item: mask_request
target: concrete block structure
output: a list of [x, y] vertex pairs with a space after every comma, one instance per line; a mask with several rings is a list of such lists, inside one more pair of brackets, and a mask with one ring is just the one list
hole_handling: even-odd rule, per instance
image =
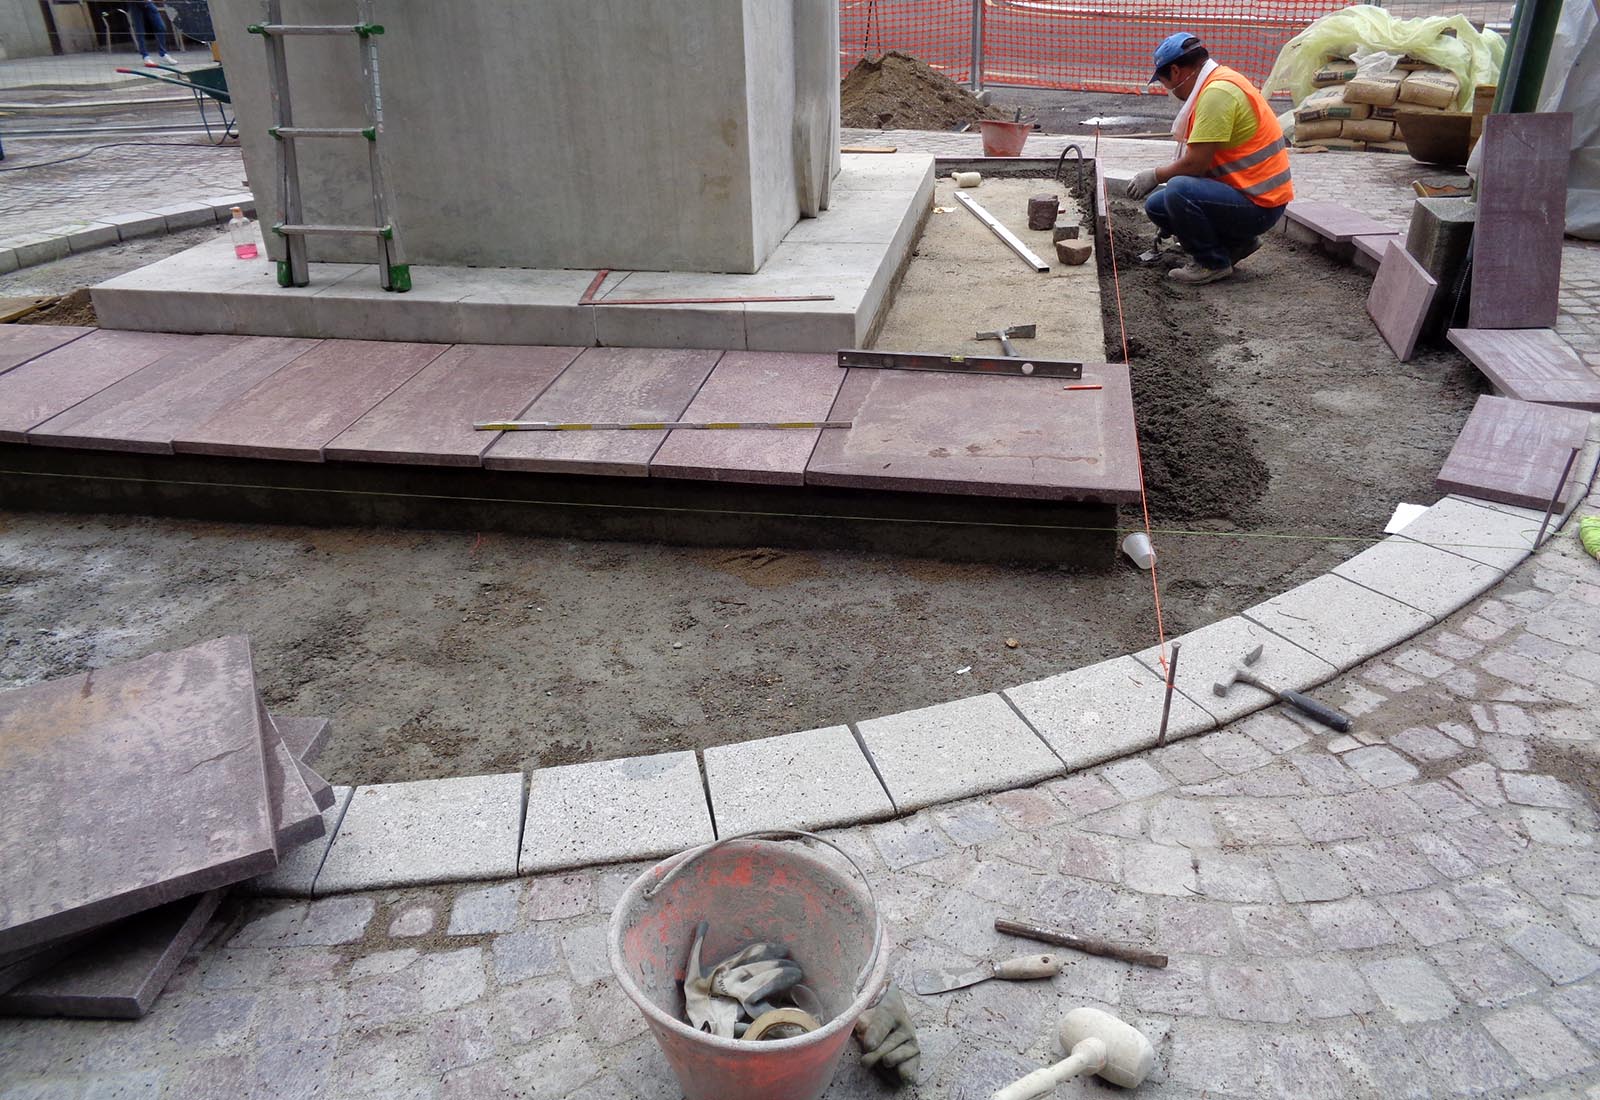
[[[838, 170], [838, 0], [538, 0], [528, 3], [413, 4], [379, 0], [385, 171], [408, 259], [422, 265], [650, 270], [754, 273], [803, 214], [826, 207], [829, 181]], [[278, 190], [264, 47], [246, 28], [263, 17], [258, 0], [213, 0], [213, 19], [239, 118], [246, 165], [265, 223], [272, 221]], [[360, 126], [363, 92], [357, 42], [353, 36], [297, 37], [286, 44], [296, 126]], [[364, 142], [305, 141], [298, 152], [308, 221], [367, 225], [372, 217]], [[286, 0], [286, 22], [350, 23], [354, 6], [344, 0]], [[320, 238], [311, 243], [312, 260], [366, 263], [372, 250], [365, 242]], [[269, 253], [281, 257], [281, 243], [266, 233]]]

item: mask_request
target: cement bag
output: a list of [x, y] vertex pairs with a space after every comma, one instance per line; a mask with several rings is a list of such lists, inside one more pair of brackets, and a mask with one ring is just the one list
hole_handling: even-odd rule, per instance
[[1366, 142], [1365, 151], [1377, 153], [1395, 153], [1408, 154], [1410, 150], [1408, 144], [1402, 140], [1381, 142]]
[[1391, 121], [1367, 119], [1342, 122], [1340, 136], [1350, 140], [1369, 142], [1386, 142], [1394, 139], [1395, 123]]
[[1371, 105], [1359, 103], [1346, 103], [1343, 94], [1344, 88], [1340, 86], [1322, 89], [1309, 95], [1294, 112], [1297, 121], [1314, 121], [1324, 119], [1362, 119], [1367, 117], [1372, 109]]
[[1319, 88], [1340, 85], [1355, 77], [1357, 73], [1356, 63], [1346, 58], [1332, 58], [1312, 75], [1312, 83]]
[[1460, 81], [1453, 73], [1437, 71], [1420, 71], [1411, 73], [1403, 79], [1399, 92], [1399, 102], [1439, 109], [1449, 109], [1460, 97]]
[[1403, 111], [1420, 114], [1440, 114], [1447, 113], [1447, 109], [1426, 107], [1410, 103], [1399, 103], [1394, 106], [1388, 107], [1371, 107], [1368, 118], [1395, 121], [1399, 112]]
[[1341, 137], [1341, 127], [1346, 123], [1337, 119], [1324, 119], [1304, 122], [1297, 121], [1295, 127], [1295, 142], [1299, 144], [1319, 142], [1323, 139]]
[[[1505, 52], [1505, 41], [1492, 31], [1479, 31], [1462, 15], [1401, 19], [1378, 7], [1357, 4], [1319, 19], [1285, 44], [1262, 88], [1265, 93], [1288, 92], [1298, 104], [1315, 88], [1314, 75], [1331, 58], [1350, 58], [1359, 52], [1386, 51], [1454, 73], [1461, 83], [1462, 95], [1454, 106], [1464, 110], [1474, 84], [1497, 84]], [[1454, 32], [1453, 37], [1443, 33], [1447, 28]]]
[[1402, 80], [1399, 74], [1391, 73], [1371, 76], [1359, 76], [1344, 86], [1344, 98], [1346, 102], [1382, 106], [1390, 106], [1396, 104], [1401, 88]]

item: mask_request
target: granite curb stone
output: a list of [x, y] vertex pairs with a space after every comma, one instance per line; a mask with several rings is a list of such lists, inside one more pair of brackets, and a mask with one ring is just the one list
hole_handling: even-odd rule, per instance
[[[1169, 641], [1180, 643], [1176, 690], [1222, 725], [1274, 703], [1272, 696], [1246, 684], [1233, 684], [1222, 697], [1215, 694], [1211, 685], [1227, 676], [1256, 644], [1264, 647], [1263, 655], [1254, 668], [1255, 674], [1277, 689], [1307, 690], [1331, 678], [1338, 670], [1330, 663], [1285, 636], [1240, 616], [1232, 616]], [[1165, 682], [1156, 646], [1132, 655], [1156, 682]]]
[[1243, 612], [1243, 616], [1308, 650], [1343, 671], [1395, 645], [1434, 624], [1434, 617], [1334, 574], [1325, 574]]
[[657, 858], [715, 839], [700, 772], [693, 752], [671, 753], [540, 769], [531, 772], [518, 869], [524, 874], [612, 862]]
[[1437, 619], [1447, 616], [1496, 583], [1503, 575], [1499, 570], [1395, 534], [1334, 568], [1332, 574], [1404, 603]]
[[348, 808], [354, 787], [336, 786], [331, 789], [335, 800], [322, 814], [324, 830], [322, 837], [294, 848], [283, 855], [275, 869], [250, 881], [247, 885], [254, 893], [271, 896], [313, 897], [315, 883]]
[[706, 749], [704, 755], [707, 785], [718, 834], [724, 836], [762, 829], [787, 828], [812, 830], [892, 817], [896, 810], [847, 726], [835, 726]]

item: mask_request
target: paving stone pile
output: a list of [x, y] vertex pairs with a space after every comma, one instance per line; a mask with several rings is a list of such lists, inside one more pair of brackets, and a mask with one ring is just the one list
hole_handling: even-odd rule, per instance
[[248, 637], [233, 636], [0, 695], [0, 1015], [144, 1016], [216, 912], [225, 887], [277, 868], [282, 857], [325, 832], [323, 811], [334, 804], [334, 791], [306, 763], [327, 739], [327, 721], [271, 716], [257, 693]]

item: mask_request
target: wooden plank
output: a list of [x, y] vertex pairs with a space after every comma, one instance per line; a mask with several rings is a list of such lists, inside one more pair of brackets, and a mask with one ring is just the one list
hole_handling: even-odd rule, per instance
[[1380, 334], [1400, 361], [1408, 361], [1413, 355], [1437, 289], [1437, 282], [1396, 240], [1388, 243], [1367, 301], [1367, 309]]
[[[829, 418], [854, 421], [853, 428], [825, 430], [806, 471], [807, 484], [1072, 501], [1134, 501], [1140, 498], [1131, 394], [1126, 366], [1085, 363], [1082, 382], [851, 368]], [[1069, 390], [1066, 386], [1100, 384], [1099, 390]]]
[[45, 445], [140, 453], [173, 453], [173, 439], [191, 432], [216, 412], [317, 344], [316, 340], [267, 337], [211, 336], [190, 338], [190, 342], [27, 432], [27, 442]]
[[[585, 350], [518, 419], [564, 422], [676, 420], [682, 414], [722, 354], [717, 351], [628, 348], [593, 348]], [[505, 432], [483, 456], [483, 466], [494, 469], [642, 477], [648, 474], [648, 464], [668, 433], [664, 431], [628, 431], [620, 432]]]
[[1450, 329], [1447, 337], [1504, 394], [1526, 401], [1600, 412], [1600, 378], [1562, 338], [1550, 329], [1468, 329]]
[[[826, 417], [847, 374], [830, 355], [744, 352], [726, 352], [682, 416], [687, 420], [733, 421], [766, 420], [819, 420]], [[771, 431], [672, 431], [648, 465], [650, 475], [756, 484], [804, 484], [805, 469], [821, 430]]]
[[313, 348], [214, 413], [207, 421], [172, 441], [176, 452], [321, 462], [325, 446], [445, 351], [449, 345], [395, 342], [329, 340]]
[[24, 443], [28, 431], [159, 359], [204, 338], [195, 336], [98, 330], [0, 374], [0, 441]]
[[1557, 315], [1572, 128], [1571, 113], [1542, 114], [1495, 114], [1485, 118], [1479, 179], [1479, 200], [1473, 248], [1469, 322], [1471, 328], [1553, 328]]
[[1572, 449], [1583, 446], [1589, 420], [1588, 413], [1487, 395], [1479, 398], [1435, 481], [1439, 491], [1542, 510], [1561, 487], [1560, 505], [1564, 505], [1577, 484], [1574, 476], [1563, 486], [1559, 485]]
[[500, 433], [474, 431], [472, 422], [516, 414], [533, 402], [580, 353], [582, 348], [505, 345], [456, 345], [448, 350], [333, 440], [325, 449], [326, 459], [428, 465], [477, 466]]

